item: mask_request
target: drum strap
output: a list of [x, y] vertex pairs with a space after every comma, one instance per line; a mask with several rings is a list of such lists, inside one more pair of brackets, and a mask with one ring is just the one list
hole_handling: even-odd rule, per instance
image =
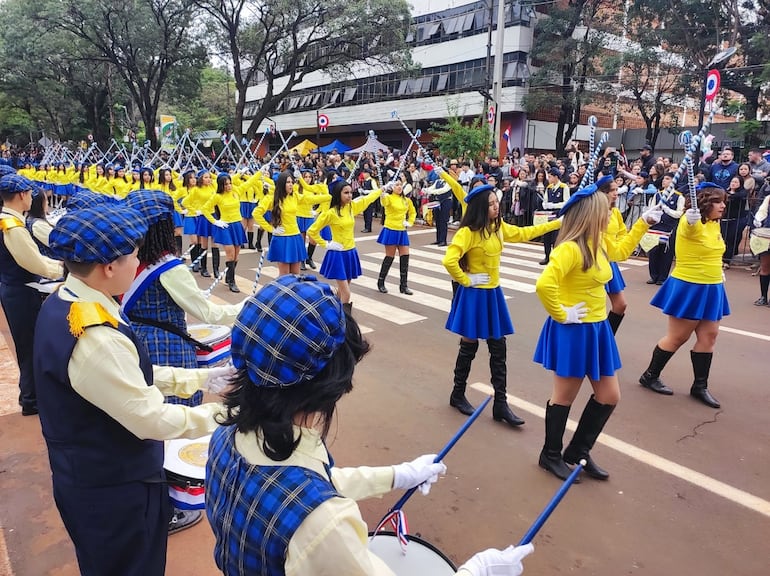
[[170, 323], [149, 319], [139, 317], [134, 314], [129, 313], [128, 316], [129, 320], [134, 323], [152, 326], [174, 334], [186, 341], [191, 343], [197, 348], [209, 352], [213, 352], [214, 349], [209, 345], [201, 342], [195, 339], [187, 332]]

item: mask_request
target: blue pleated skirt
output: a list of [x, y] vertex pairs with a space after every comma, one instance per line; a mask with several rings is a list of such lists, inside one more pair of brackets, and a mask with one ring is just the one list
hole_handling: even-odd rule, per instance
[[183, 230], [184, 234], [197, 235], [196, 221], [197, 217], [185, 216]]
[[292, 263], [298, 263], [307, 260], [307, 253], [305, 245], [301, 235], [297, 234], [288, 236], [273, 236], [269, 246], [267, 257], [271, 262]]
[[495, 288], [478, 288], [458, 286], [445, 327], [452, 332], [470, 339], [498, 339], [509, 334], [513, 334], [514, 330], [503, 292], [499, 286]]
[[296, 217], [296, 218], [299, 229], [301, 233], [305, 233], [313, 223], [315, 220], [315, 218], [309, 217], [300, 217]]
[[213, 237], [213, 231], [214, 227], [205, 217], [201, 215], [196, 217], [196, 235], [202, 238]]
[[324, 257], [319, 273], [328, 279], [341, 280], [349, 280], [354, 279], [362, 275], [362, 271], [359, 257], [356, 247], [349, 250], [337, 251], [327, 250]]
[[406, 230], [397, 231], [382, 227], [376, 242], [383, 245], [405, 246], [409, 246], [409, 238]]
[[184, 223], [184, 219], [182, 215], [174, 210], [173, 215], [173, 224], [175, 228], [182, 227], [183, 227]]
[[242, 218], [247, 219], [253, 219], [253, 212], [257, 205], [257, 202], [240, 202], [240, 213]]
[[558, 376], [568, 378], [572, 377], [581, 378], [586, 376], [595, 381], [604, 376], [611, 376], [622, 367], [618, 349], [608, 321], [574, 324], [561, 324], [549, 316], [541, 331], [534, 356], [534, 361], [543, 365], [546, 369], [554, 371]]
[[652, 305], [662, 309], [665, 314], [683, 319], [717, 321], [731, 313], [723, 284], [700, 284], [688, 282], [675, 278], [669, 277], [660, 288], [651, 301]]
[[246, 243], [247, 239], [241, 221], [229, 223], [229, 227], [222, 229], [223, 228], [214, 227], [213, 238], [215, 242], [223, 246], [239, 246]]
[[618, 265], [616, 262], [610, 262], [610, 266], [612, 270], [613, 274], [609, 282], [605, 285], [605, 289], [608, 294], [614, 294], [622, 292], [625, 289], [626, 285]]

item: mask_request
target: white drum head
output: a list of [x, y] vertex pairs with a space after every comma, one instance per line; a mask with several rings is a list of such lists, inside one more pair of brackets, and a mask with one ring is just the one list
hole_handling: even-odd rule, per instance
[[164, 469], [178, 475], [197, 480], [205, 480], [205, 468], [208, 456], [208, 452], [211, 435], [195, 439], [176, 439], [165, 442]]
[[383, 560], [388, 567], [398, 576], [450, 576], [455, 574], [456, 568], [440, 551], [427, 542], [414, 536], [408, 536], [409, 542], [405, 554], [402, 550], [396, 535], [391, 532], [380, 532], [375, 536], [370, 536], [368, 546], [369, 550]]
[[188, 332], [195, 340], [206, 344], [210, 344], [224, 340], [230, 337], [230, 330], [227, 326], [203, 324], [195, 324], [187, 326]]

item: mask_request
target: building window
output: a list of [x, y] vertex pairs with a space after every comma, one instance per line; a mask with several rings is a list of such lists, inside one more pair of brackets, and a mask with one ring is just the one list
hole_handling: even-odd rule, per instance
[[349, 87], [351, 88], [346, 88], [345, 91], [343, 99], [343, 103], [351, 101], [355, 96], [356, 95], [357, 87]]

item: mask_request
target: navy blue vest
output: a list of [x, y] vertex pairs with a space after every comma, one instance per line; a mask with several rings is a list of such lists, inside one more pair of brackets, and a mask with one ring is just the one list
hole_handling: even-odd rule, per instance
[[25, 226], [29, 232], [42, 255], [43, 255], [49, 258], [56, 259], [53, 253], [48, 246], [47, 246], [36, 237], [35, 236], [33, 230], [34, 223], [39, 220], [44, 220], [40, 218], [27, 218]]
[[[79, 486], [106, 486], [144, 480], [154, 482], [163, 481], [164, 446], [160, 441], [139, 439], [106, 413], [84, 399], [72, 388], [68, 375], [69, 361], [77, 340], [70, 332], [67, 317], [71, 304], [61, 299], [57, 292], [46, 299], [39, 314], [34, 344], [34, 366], [41, 425], [48, 448], [50, 465], [55, 479]], [[119, 323], [119, 330], [133, 340], [139, 354], [141, 369], [148, 387], [153, 383], [152, 366], [145, 348], [135, 337], [128, 326]], [[121, 370], [121, 366], [114, 366], [115, 371]]]
[[0, 283], [11, 286], [21, 286], [28, 283], [38, 281], [40, 277], [30, 272], [17, 263], [6, 246], [4, 240], [5, 232], [0, 232]]
[[[651, 229], [656, 230], [671, 232], [676, 228], [679, 219], [673, 217], [664, 212], [659, 223], [651, 227]], [[679, 193], [673, 192], [675, 193], [670, 194], [667, 200], [663, 203], [672, 210], [676, 210], [678, 205], [678, 201], [680, 197]], [[655, 195], [655, 202], [661, 202], [662, 198], [660, 192]]]

